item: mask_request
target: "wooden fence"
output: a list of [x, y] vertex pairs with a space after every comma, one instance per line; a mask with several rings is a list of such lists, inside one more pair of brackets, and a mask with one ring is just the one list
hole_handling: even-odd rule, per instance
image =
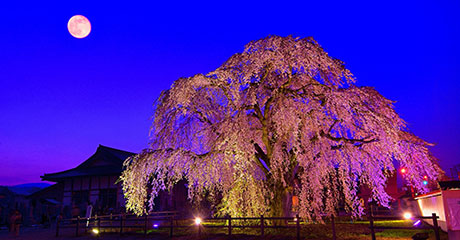
[[[56, 236], [59, 236], [61, 228], [71, 228], [75, 229], [75, 236], [79, 236], [82, 231], [87, 232], [94, 229], [98, 232], [102, 229], [106, 229], [117, 230], [121, 236], [122, 234], [133, 229], [142, 230], [145, 236], [150, 229], [169, 229], [169, 236], [174, 237], [174, 229], [189, 228], [195, 228], [199, 236], [202, 228], [226, 228], [228, 236], [232, 236], [232, 230], [236, 228], [251, 228], [260, 229], [260, 235], [264, 237], [266, 229], [275, 228], [273, 229], [286, 228], [296, 229], [296, 238], [300, 240], [300, 223], [301, 219], [298, 216], [294, 217], [266, 217], [262, 216], [258, 217], [240, 217], [234, 218], [230, 217], [220, 218], [208, 218], [200, 219], [200, 221], [207, 222], [224, 221], [228, 224], [218, 225], [205, 225], [195, 222], [197, 219], [185, 218], [177, 218], [175, 214], [163, 215], [147, 215], [140, 217], [135, 217], [131, 215], [120, 215], [98, 216], [87, 218], [80, 218], [80, 217], [62, 220], [58, 220], [56, 226]], [[240, 223], [243, 221], [252, 221], [257, 221], [257, 224], [250, 224], [246, 225]], [[334, 221], [332, 217], [333, 240], [336, 240]], [[288, 224], [268, 224], [285, 220]], [[155, 226], [151, 226], [151, 222], [163, 222]], [[235, 226], [235, 222], [240, 224]], [[171, 212], [162, 212], [166, 214]], [[190, 224], [183, 224], [188, 222]]]
[[410, 230], [419, 229], [433, 229], [433, 230], [435, 234], [435, 238], [436, 240], [440, 240], [440, 234], [439, 230], [438, 221], [439, 216], [436, 215], [436, 213], [432, 213], [432, 216], [414, 216], [410, 218], [413, 219], [417, 219], [421, 221], [424, 219], [431, 219], [433, 224], [432, 226], [428, 227], [418, 227], [414, 226], [410, 227], [390, 226], [375, 226], [374, 224], [374, 220], [402, 220], [404, 219], [400, 217], [390, 216], [375, 216], [371, 207], [369, 217], [369, 221], [371, 233], [372, 240], [376, 240], [375, 230], [378, 229], [406, 229]]
[[[230, 217], [222, 218], [210, 218], [200, 219], [204, 222], [208, 222], [225, 221], [226, 224], [220, 225], [204, 225], [200, 223], [195, 223], [196, 219], [186, 218], [178, 218], [176, 212], [157, 212], [150, 215], [139, 217], [132, 215], [121, 214], [115, 215], [97, 216], [89, 218], [80, 218], [80, 217], [62, 220], [58, 220], [56, 226], [56, 236], [59, 236], [60, 230], [64, 228], [71, 228], [75, 229], [75, 236], [79, 236], [81, 232], [96, 231], [98, 232], [103, 229], [109, 229], [117, 232], [121, 235], [134, 230], [138, 231], [143, 231], [143, 235], [147, 235], [148, 230], [155, 229], [168, 229], [170, 238], [174, 236], [174, 229], [194, 228], [199, 236], [202, 228], [224, 228], [230, 237], [232, 234], [232, 230], [236, 228], [248, 228], [259, 229], [261, 236], [265, 236], [265, 229], [273, 229], [288, 228], [296, 230], [296, 238], [300, 240], [301, 220], [298, 215], [294, 217], [241, 217], [234, 218]], [[371, 209], [369, 217], [369, 227], [371, 231], [372, 240], [376, 240], [375, 229], [434, 229], [436, 240], [440, 240], [437, 219], [439, 218], [434, 212], [432, 216], [415, 216], [414, 219], [433, 219], [433, 227], [400, 227], [376, 226], [373, 220], [401, 220], [401, 217], [387, 216], [374, 216]], [[332, 234], [332, 240], [336, 240], [336, 229], [334, 216], [330, 217]], [[249, 225], [240, 224], [244, 221], [252, 221], [258, 224], [247, 224]], [[281, 221], [289, 224], [272, 224]], [[160, 223], [152, 225], [153, 222]]]

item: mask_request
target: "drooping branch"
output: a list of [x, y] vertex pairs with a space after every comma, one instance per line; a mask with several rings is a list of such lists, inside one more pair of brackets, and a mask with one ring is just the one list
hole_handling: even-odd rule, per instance
[[331, 133], [325, 133], [322, 129], [320, 132], [320, 136], [325, 137], [331, 140], [339, 142], [340, 141], [341, 141], [353, 144], [356, 143], [370, 143], [378, 141], [378, 139], [377, 138], [367, 139], [366, 138], [362, 139], [355, 139], [343, 137], [335, 137], [330, 134]]
[[[363, 144], [370, 143], [378, 141], [378, 139], [376, 138], [368, 139], [370, 138], [364, 138], [360, 139], [341, 137], [333, 137], [331, 133], [337, 123], [342, 122], [344, 121], [342, 120], [334, 119], [334, 121], [329, 128], [327, 132], [324, 132], [322, 129], [320, 132], [320, 136], [325, 137], [329, 139], [337, 142], [341, 141], [352, 144], [359, 143]], [[340, 149], [341, 147], [341, 145], [336, 145], [338, 146], [333, 146], [330, 148], [335, 149]]]
[[201, 122], [206, 123], [209, 125], [212, 125], [212, 122], [200, 111], [195, 108], [193, 111], [193, 112], [199, 116], [198, 118]]

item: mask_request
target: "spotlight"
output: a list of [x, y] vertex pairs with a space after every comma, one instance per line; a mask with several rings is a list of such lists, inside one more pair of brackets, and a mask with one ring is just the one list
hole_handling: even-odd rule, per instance
[[200, 225], [202, 221], [201, 218], [197, 217], [196, 219], [195, 217], [195, 223], [196, 225]]
[[99, 234], [99, 230], [95, 228], [93, 228], [92, 231], [94, 234]]
[[403, 215], [404, 218], [407, 219], [411, 219], [412, 218], [412, 214], [409, 212], [405, 212]]
[[153, 224], [153, 228], [158, 228], [160, 226], [157, 224]]
[[428, 181], [424, 180], [423, 183], [423, 185], [427, 185], [428, 183]]
[[407, 171], [408, 170], [404, 167], [400, 169], [401, 174], [405, 174]]
[[299, 221], [298, 220], [296, 217], [292, 220], [295, 222]]

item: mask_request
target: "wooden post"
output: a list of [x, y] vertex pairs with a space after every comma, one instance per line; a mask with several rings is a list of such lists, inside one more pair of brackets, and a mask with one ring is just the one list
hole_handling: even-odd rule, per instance
[[79, 226], [80, 218], [81, 217], [77, 216], [76, 227], [76, 237], [78, 237], [79, 231]]
[[331, 239], [336, 240], [336, 233], [335, 222], [334, 215], [331, 215], [331, 219], [332, 231], [333, 238]]
[[112, 218], [113, 220], [113, 215], [111, 211], [110, 216], [110, 227], [113, 227], [113, 221]]
[[228, 235], [231, 236], [232, 234], [232, 225], [231, 220], [232, 222], [231, 217], [230, 215], [228, 218]]
[[261, 236], [264, 236], [264, 217], [265, 216], [261, 215]]
[[300, 240], [300, 219], [298, 214], [296, 214], [296, 230], [297, 240]]
[[60, 222], [59, 215], [57, 216], [56, 229], [56, 237], [60, 236], [59, 235], [59, 224]]
[[147, 234], [147, 221], [148, 223], [147, 218], [147, 213], [144, 218], [144, 236], [148, 235]]
[[170, 236], [172, 239], [173, 235], [173, 217], [171, 217], [170, 220]]
[[98, 218], [97, 221], [97, 229], [99, 232], [100, 234], [101, 231], [100, 226], [101, 222], [101, 218]]
[[123, 214], [121, 214], [120, 217], [120, 235], [124, 234], [123, 233]]
[[440, 240], [439, 228], [438, 225], [437, 217], [436, 213], [432, 213], [433, 225], [434, 230], [435, 234], [436, 240]]
[[369, 205], [370, 209], [369, 218], [370, 224], [370, 228], [371, 232], [372, 240], [376, 240], [376, 238], [374, 228], [373, 213], [372, 205]]

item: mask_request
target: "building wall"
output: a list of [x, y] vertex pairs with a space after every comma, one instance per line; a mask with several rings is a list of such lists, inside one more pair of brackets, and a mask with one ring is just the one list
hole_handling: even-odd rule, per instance
[[[398, 190], [397, 177], [398, 175], [396, 171], [391, 175], [391, 176], [387, 178], [387, 180], [385, 188], [386, 193], [392, 197], [394, 199], [398, 199], [402, 194], [402, 192]], [[368, 201], [371, 197], [372, 193], [370, 189], [370, 188], [365, 185], [360, 185], [360, 190], [358, 196], [363, 199], [364, 204], [365, 203], [369, 202]]]
[[[86, 209], [90, 203], [93, 207], [93, 214], [97, 213], [102, 214], [113, 212], [117, 212], [124, 207], [124, 201], [120, 182], [116, 184], [118, 176], [87, 176], [83, 177], [78, 177], [66, 179], [63, 182], [64, 186], [63, 199], [63, 207], [67, 213], [70, 211], [70, 215], [78, 214], [83, 217], [86, 213]], [[74, 209], [79, 208], [79, 212]]]
[[448, 229], [454, 231], [460, 231], [460, 190], [456, 189], [451, 189], [453, 190], [444, 190], [442, 191], [445, 209], [445, 213], [448, 225]]
[[6, 187], [0, 186], [0, 226], [7, 226], [7, 225], [9, 221], [9, 217], [12, 212], [12, 211], [16, 209], [15, 198], [15, 194]]
[[32, 194], [27, 197], [29, 201], [29, 211], [30, 215], [28, 216], [31, 220], [31, 224], [50, 224], [51, 221], [55, 221], [55, 218], [60, 214], [61, 210], [61, 205], [63, 197], [63, 183], [57, 183], [53, 185]]
[[[62, 205], [63, 213], [64, 217], [68, 218], [76, 216], [86, 216], [86, 211], [90, 203], [92, 206], [92, 214], [105, 215], [105, 214], [125, 212], [125, 201], [121, 183], [115, 183], [119, 176], [90, 176], [86, 177], [78, 177], [65, 179], [62, 183], [63, 184]], [[187, 198], [187, 193], [186, 183], [183, 179], [174, 187], [171, 192], [165, 191], [161, 191], [155, 202], [155, 206], [153, 211], [177, 211], [186, 214], [190, 212], [192, 208], [190, 203]]]
[[[429, 197], [428, 197], [417, 199], [417, 202], [419, 206], [420, 210], [422, 216], [431, 216], [433, 212], [434, 214], [435, 212], [438, 217], [439, 215], [438, 223], [441, 228], [445, 231], [447, 231], [447, 227], [446, 218], [445, 214], [443, 201], [441, 192], [438, 193], [440, 194], [435, 194]], [[425, 221], [429, 223], [431, 225], [433, 224], [431, 219], [425, 219]]]

